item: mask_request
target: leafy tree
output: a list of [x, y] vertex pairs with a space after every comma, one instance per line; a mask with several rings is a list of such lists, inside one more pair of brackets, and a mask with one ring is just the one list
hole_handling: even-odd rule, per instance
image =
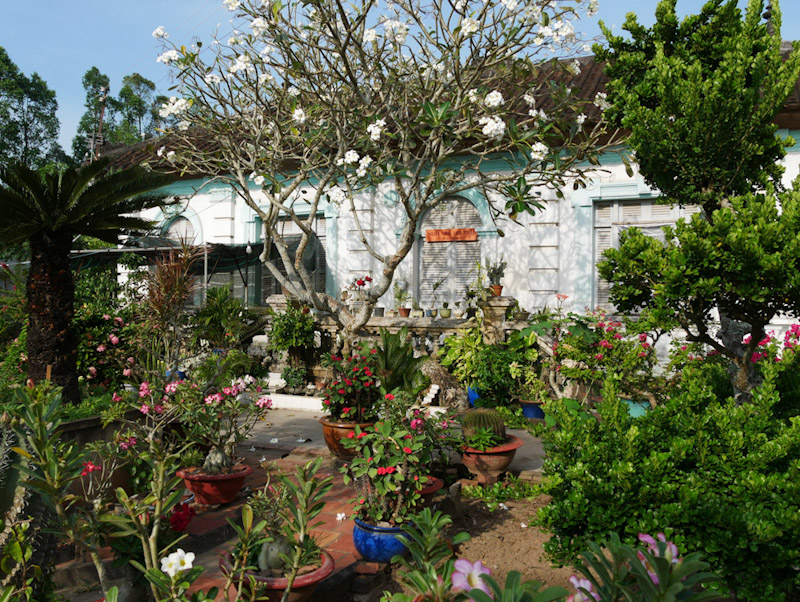
[[36, 73], [28, 77], [19, 70], [16, 64], [12, 62], [6, 51], [0, 46], [0, 162], [6, 163], [15, 160], [34, 167], [43, 166], [59, 148], [56, 139], [60, 128], [56, 113], [58, 106], [55, 92], [49, 89], [45, 81]]
[[119, 119], [108, 138], [113, 142], [133, 143], [155, 135], [154, 115], [156, 115], [153, 95], [156, 88], [155, 84], [150, 80], [137, 73], [133, 73], [124, 77], [122, 81], [122, 87], [117, 98], [113, 101]]
[[105, 74], [101, 73], [98, 68], [93, 66], [83, 75], [82, 82], [86, 96], [85, 104], [86, 110], [79, 122], [76, 135], [73, 139], [72, 146], [73, 157], [79, 162], [84, 160], [93, 147], [93, 140], [99, 132], [101, 112], [103, 116], [103, 137], [108, 138], [109, 132], [113, 130], [115, 106], [113, 102], [109, 102], [107, 94], [110, 86], [110, 78]]
[[20, 164], [14, 164], [0, 169], [0, 245], [11, 245], [27, 241], [30, 247], [31, 259], [26, 286], [29, 320], [27, 344], [29, 377], [36, 381], [44, 380], [48, 366], [52, 366], [52, 380], [63, 388], [64, 399], [77, 403], [79, 394], [76, 367], [77, 342], [71, 327], [74, 311], [74, 281], [69, 265], [69, 255], [74, 238], [81, 233], [108, 242], [117, 242], [121, 234], [148, 229], [150, 222], [128, 215], [163, 202], [161, 197], [150, 192], [171, 182], [172, 177], [138, 168], [114, 172], [108, 169], [108, 160], [101, 160], [87, 166], [42, 174]]
[[[162, 108], [161, 115], [180, 120], [165, 142], [165, 159], [174, 170], [208, 175], [230, 184], [260, 218], [265, 249], [261, 258], [266, 268], [296, 299], [333, 315], [346, 342], [351, 340], [391, 285], [395, 270], [411, 251], [421, 217], [448, 198], [476, 188], [489, 200], [493, 217], [512, 216], [540, 208], [531, 188], [544, 185], [558, 189], [567, 181], [582, 186], [587, 170], [581, 160], [596, 161], [605, 124], [584, 122], [581, 104], [563, 84], [563, 69], [580, 69], [580, 63], [550, 61], [551, 51], [573, 57], [580, 44], [571, 24], [580, 9], [597, 4], [589, 0], [555, 3], [545, 0], [530, 2], [451, 0], [269, 3], [251, 0], [225, 2], [236, 13], [238, 30], [227, 40], [215, 40], [211, 47], [172, 45], [161, 28], [154, 33], [164, 39], [165, 51], [158, 59], [174, 68], [179, 94]], [[324, 204], [333, 203], [341, 216], [346, 215], [380, 274], [364, 292], [364, 303], [356, 309], [314, 289], [311, 274], [302, 261], [304, 250], [313, 243], [313, 221]], [[392, 196], [398, 212], [398, 236], [373, 240], [355, 198], [370, 193]], [[280, 232], [288, 219], [303, 232], [295, 254]], [[500, 171], [494, 160], [504, 161]]]
[[[619, 250], [610, 250], [598, 267], [601, 275], [612, 283], [611, 299], [622, 312], [645, 307], [659, 326], [682, 326], [691, 341], [705, 342], [732, 361], [732, 383], [740, 401], [746, 401], [755, 382], [751, 359], [769, 321], [780, 312], [798, 312], [796, 271], [800, 268], [800, 249], [797, 242], [796, 193], [781, 195], [782, 159], [791, 140], [778, 137], [774, 119], [800, 75], [800, 47], [796, 43], [786, 61], [781, 55], [780, 14], [777, 2], [773, 2], [771, 24], [763, 21], [764, 0], [750, 0], [743, 18], [735, 0], [706, 2], [700, 14], [679, 21], [675, 13], [676, 0], [661, 0], [656, 11], [656, 24], [648, 30], [630, 13], [623, 28], [630, 33], [630, 41], [603, 28], [609, 48], [595, 47], [598, 57], [608, 61], [610, 118], [631, 131], [629, 142], [644, 179], [663, 194], [661, 203], [701, 205], [702, 215], [666, 231], [666, 242], [649, 239], [633, 228], [621, 235]], [[722, 326], [718, 333], [712, 330], [712, 321], [718, 315]], [[775, 208], [779, 201], [784, 213]], [[749, 342], [741, 343], [748, 332]]]

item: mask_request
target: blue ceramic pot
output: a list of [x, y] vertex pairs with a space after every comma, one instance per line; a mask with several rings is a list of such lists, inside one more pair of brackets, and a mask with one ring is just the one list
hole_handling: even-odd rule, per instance
[[524, 417], [530, 419], [543, 419], [545, 416], [544, 412], [540, 404], [534, 403], [527, 403], [521, 401], [520, 403], [522, 411]]
[[402, 527], [382, 527], [365, 523], [359, 519], [355, 519], [355, 523], [353, 531], [353, 538], [355, 549], [364, 560], [370, 562], [389, 563], [392, 557], [407, 551], [405, 544], [395, 536], [405, 533]]
[[628, 399], [621, 400], [628, 406], [628, 412], [631, 417], [636, 418], [643, 416], [652, 408], [649, 403], [645, 401], [635, 401]]
[[468, 387], [468, 399], [470, 407], [475, 407], [475, 401], [480, 398], [479, 393], [477, 390], [471, 387]]

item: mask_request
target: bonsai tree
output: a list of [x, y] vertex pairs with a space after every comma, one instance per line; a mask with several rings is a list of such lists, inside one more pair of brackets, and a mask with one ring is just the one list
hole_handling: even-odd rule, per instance
[[150, 229], [150, 222], [130, 215], [164, 203], [164, 196], [152, 193], [173, 180], [172, 176], [152, 172], [140, 167], [119, 171], [110, 171], [107, 160], [100, 160], [85, 166], [39, 173], [21, 164], [11, 164], [0, 169], [0, 248], [28, 241], [31, 261], [26, 284], [27, 307], [29, 318], [27, 337], [28, 375], [36, 382], [43, 380], [50, 365], [52, 381], [61, 387], [64, 401], [77, 404], [79, 398], [78, 377], [76, 368], [77, 342], [71, 326], [74, 314], [74, 285], [69, 256], [73, 241], [77, 235], [86, 235], [117, 244], [122, 235]]
[[[792, 140], [779, 138], [774, 120], [800, 75], [800, 48], [796, 42], [784, 61], [778, 1], [772, 2], [769, 20], [762, 19], [764, 0], [749, 0], [743, 19], [735, 0], [708, 2], [699, 14], [679, 21], [675, 13], [675, 0], [661, 0], [656, 11], [656, 24], [651, 28], [642, 27], [632, 13], [622, 28], [631, 35], [628, 40], [603, 27], [609, 48], [594, 45], [598, 58], [607, 60], [609, 119], [631, 131], [628, 141], [645, 181], [663, 194], [660, 203], [701, 205], [701, 215], [665, 231], [665, 242], [647, 238], [633, 227], [620, 235], [620, 249], [607, 251], [598, 272], [611, 283], [611, 299], [620, 311], [644, 310], [655, 327], [685, 329], [689, 340], [703, 343], [731, 360], [732, 385], [739, 401], [747, 401], [756, 382], [751, 359], [769, 321], [779, 313], [796, 313], [800, 308], [797, 294], [800, 247], [797, 238], [796, 192], [781, 194], [782, 159]], [[718, 313], [722, 329], [716, 334], [711, 319]]]
[[491, 285], [496, 286], [500, 286], [500, 279], [504, 276], [507, 263], [502, 257], [498, 262], [494, 263], [487, 261], [486, 266], [486, 275]]

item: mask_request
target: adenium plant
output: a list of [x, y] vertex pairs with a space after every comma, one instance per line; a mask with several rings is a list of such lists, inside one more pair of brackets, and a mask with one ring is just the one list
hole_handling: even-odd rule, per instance
[[353, 354], [346, 358], [335, 354], [326, 355], [322, 360], [322, 365], [332, 370], [333, 376], [324, 387], [322, 408], [333, 420], [351, 422], [371, 422], [377, 415], [380, 394], [377, 374], [377, 350], [367, 343], [363, 342], [356, 345]]

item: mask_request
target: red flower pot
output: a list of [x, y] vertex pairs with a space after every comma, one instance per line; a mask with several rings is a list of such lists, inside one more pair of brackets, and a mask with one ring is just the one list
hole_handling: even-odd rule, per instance
[[503, 288], [503, 286], [501, 285], [490, 285], [489, 288], [491, 289], [493, 296], [497, 296], [497, 297], [501, 296]]
[[355, 448], [346, 449], [340, 440], [350, 438], [349, 435], [355, 431], [355, 427], [359, 426], [362, 431], [374, 425], [374, 422], [355, 423], [330, 420], [329, 417], [323, 417], [318, 420], [323, 428], [323, 434], [327, 447], [336, 458], [344, 461], [348, 461], [357, 455]]
[[421, 497], [421, 507], [429, 507], [436, 495], [444, 486], [443, 480], [437, 477], [428, 476], [426, 481], [419, 493]]
[[517, 449], [523, 445], [523, 440], [510, 434], [504, 444], [481, 451], [476, 449], [465, 446], [462, 449], [462, 462], [473, 474], [477, 475], [479, 484], [492, 484], [497, 482], [499, 475], [505, 471], [513, 460]]
[[400, 317], [405, 317], [405, 318], [409, 317], [410, 313], [410, 308], [404, 307], [400, 307], [402, 308], [398, 308], [398, 310]]
[[177, 471], [177, 476], [183, 479], [185, 487], [194, 494], [197, 503], [207, 505], [218, 505], [232, 502], [243, 487], [245, 479], [254, 470], [248, 465], [238, 464], [233, 467], [232, 473], [212, 474], [207, 474], [199, 467], [184, 468]]
[[[318, 584], [332, 573], [335, 567], [334, 560], [328, 552], [321, 550], [321, 566], [311, 571], [298, 575], [293, 584], [291, 592], [288, 598], [290, 602], [300, 602], [310, 599]], [[281, 577], [267, 577], [248, 571], [248, 578], [252, 577], [255, 581], [266, 589], [265, 594], [257, 600], [280, 601], [288, 583], [288, 579]], [[231, 552], [227, 551], [221, 556], [219, 562], [220, 569], [226, 576], [231, 572], [232, 566]], [[249, 580], [243, 585], [244, 592], [249, 590]]]

